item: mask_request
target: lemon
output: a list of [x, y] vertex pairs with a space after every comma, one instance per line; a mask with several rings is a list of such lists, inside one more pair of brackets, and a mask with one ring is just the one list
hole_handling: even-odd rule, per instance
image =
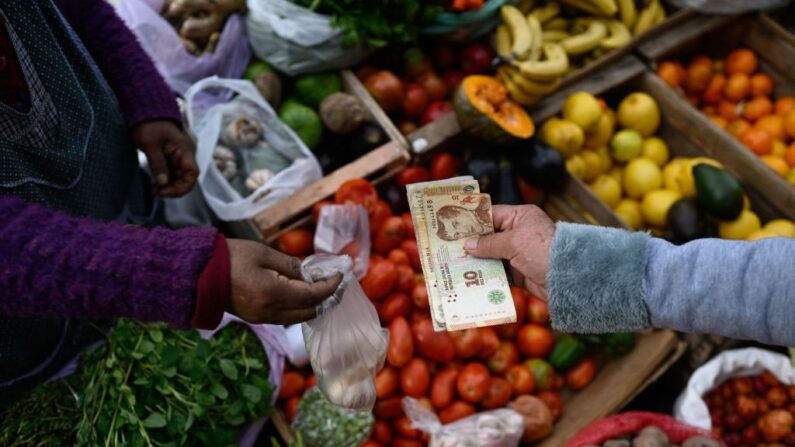
[[586, 168], [583, 179], [585, 182], [590, 182], [596, 179], [602, 172], [603, 163], [602, 160], [596, 152], [592, 150], [582, 150], [578, 155], [582, 158], [585, 163]]
[[646, 139], [645, 139], [643, 143], [642, 156], [650, 159], [655, 162], [658, 166], [663, 167], [669, 159], [670, 153], [667, 144], [661, 139], [657, 137], [651, 137]]
[[675, 191], [664, 189], [658, 189], [649, 192], [644, 196], [641, 204], [641, 208], [643, 219], [651, 225], [658, 227], [662, 227], [666, 225], [668, 212], [673, 205], [681, 198], [681, 194]]
[[641, 92], [637, 92], [629, 95], [620, 102], [618, 109], [618, 122], [622, 127], [636, 130], [641, 133], [644, 137], [648, 137], [654, 134], [659, 126], [660, 122], [660, 111], [655, 99], [648, 94]]
[[677, 177], [682, 167], [687, 163], [688, 159], [684, 158], [674, 158], [663, 167], [663, 178], [664, 188], [675, 191], [680, 192], [677, 182]]
[[623, 178], [623, 186], [627, 196], [631, 198], [639, 199], [649, 192], [661, 188], [662, 184], [662, 175], [658, 166], [652, 161], [646, 158], [638, 158], [631, 161], [626, 167]]
[[760, 229], [753, 232], [747, 236], [746, 240], [751, 241], [768, 238], [781, 237], [781, 236], [773, 232], [764, 229]]
[[578, 92], [569, 96], [564, 103], [562, 111], [563, 118], [572, 122], [579, 126], [583, 131], [588, 132], [596, 128], [603, 114], [602, 110], [596, 98], [592, 95], [586, 92]]
[[743, 240], [753, 233], [761, 228], [761, 223], [759, 217], [752, 211], [744, 209], [738, 218], [733, 221], [723, 222], [720, 223], [718, 229], [720, 237], [724, 239]]
[[610, 142], [610, 153], [616, 161], [623, 162], [627, 162], [640, 156], [643, 151], [643, 136], [638, 132], [631, 129], [625, 129], [615, 133]]
[[619, 184], [623, 185], [623, 177], [625, 168], [622, 166], [617, 165], [612, 168], [607, 174], [614, 178], [619, 182]]
[[786, 177], [787, 181], [791, 184], [795, 185], [795, 168], [791, 169], [793, 170], [790, 170]]
[[620, 183], [610, 175], [604, 174], [598, 177], [590, 186], [595, 195], [610, 206], [611, 208], [615, 208], [621, 200], [621, 188]]
[[540, 135], [543, 141], [560, 152], [566, 158], [570, 157], [578, 152], [582, 146], [585, 138], [583, 130], [573, 122], [556, 118], [552, 118], [544, 123], [540, 131]]
[[795, 222], [785, 219], [776, 219], [770, 221], [764, 225], [763, 230], [768, 231], [782, 237], [786, 237], [795, 238]]
[[677, 175], [676, 182], [679, 190], [685, 198], [694, 198], [697, 194], [694, 177], [692, 171], [695, 166], [699, 164], [709, 164], [722, 169], [722, 165], [718, 162], [716, 160], [704, 157], [698, 157], [689, 160], [686, 164], [684, 164]]
[[586, 164], [582, 157], [578, 155], [573, 155], [567, 159], [565, 163], [567, 171], [573, 176], [577, 178], [582, 180], [584, 178], [586, 171]]
[[602, 172], [605, 173], [609, 172], [613, 167], [613, 160], [611, 156], [607, 147], [603, 146], [595, 150], [595, 151], [600, 158], [602, 162]]
[[643, 218], [640, 203], [635, 200], [629, 199], [622, 199], [614, 209], [614, 213], [632, 229], [639, 229], [643, 227]]
[[772, 147], [772, 155], [784, 158], [788, 149], [788, 148], [786, 144], [780, 140], [774, 140]]
[[745, 194], [743, 194], [743, 209], [751, 209], [751, 203], [749, 197]]
[[609, 111], [602, 114], [602, 116], [594, 129], [586, 133], [586, 135], [584, 146], [588, 148], [594, 149], [602, 147], [608, 144], [614, 132], [615, 119], [612, 113]]

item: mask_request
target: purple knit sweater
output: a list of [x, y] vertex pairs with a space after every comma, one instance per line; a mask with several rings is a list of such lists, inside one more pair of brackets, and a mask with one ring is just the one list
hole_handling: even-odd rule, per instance
[[[150, 230], [74, 217], [7, 195], [0, 195], [0, 314], [23, 317], [47, 315], [98, 319], [120, 317], [128, 317], [146, 321], [163, 321], [179, 328], [189, 328], [194, 310], [198, 277], [213, 253], [216, 229]], [[179, 122], [180, 117], [174, 96], [130, 31], [105, 0], [55, 0], [57, 5], [83, 42], [116, 94], [129, 127], [148, 120], [169, 119]]]

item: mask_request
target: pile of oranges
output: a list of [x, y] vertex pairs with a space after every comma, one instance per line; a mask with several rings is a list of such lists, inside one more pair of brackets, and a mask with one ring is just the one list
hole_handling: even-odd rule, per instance
[[685, 97], [687, 101], [707, 115], [714, 123], [731, 134], [756, 154], [779, 175], [786, 177], [789, 182], [795, 184], [795, 96], [784, 96], [774, 99], [775, 82], [769, 75], [757, 71], [758, 61], [755, 52], [745, 48], [733, 50], [724, 60], [714, 60], [702, 54], [692, 58], [686, 67], [678, 61], [663, 61], [658, 65], [657, 73], [667, 84]]

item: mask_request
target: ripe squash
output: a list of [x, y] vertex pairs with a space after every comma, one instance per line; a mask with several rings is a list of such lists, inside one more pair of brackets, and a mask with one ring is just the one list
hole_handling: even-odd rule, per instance
[[458, 121], [462, 128], [470, 134], [484, 141], [500, 144], [507, 144], [530, 138], [534, 133], [534, 125], [532, 120], [525, 110], [518, 104], [510, 99], [506, 87], [494, 77], [482, 75], [471, 75], [464, 79], [454, 97], [454, 108]]

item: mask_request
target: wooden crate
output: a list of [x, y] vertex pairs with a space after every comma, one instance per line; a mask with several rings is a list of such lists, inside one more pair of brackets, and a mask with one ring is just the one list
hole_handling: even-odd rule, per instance
[[314, 183], [300, 190], [281, 202], [261, 212], [249, 220], [229, 223], [230, 233], [236, 236], [256, 240], [268, 240], [275, 234], [285, 229], [301, 225], [312, 205], [333, 195], [339, 186], [346, 181], [353, 178], [366, 178], [376, 183], [390, 177], [408, 163], [410, 157], [407, 140], [398, 130], [381, 109], [353, 73], [348, 70], [342, 70], [341, 75], [345, 91], [361, 99], [370, 113], [370, 118], [382, 127], [389, 139], [387, 143], [354, 161], [343, 166]]
[[[706, 54], [712, 57], [723, 57], [732, 50], [741, 46], [751, 49], [758, 55], [760, 71], [770, 75], [776, 82], [776, 96], [795, 95], [795, 46], [792, 39], [781, 39], [783, 29], [776, 29], [772, 20], [764, 21], [751, 16], [695, 16], [664, 34], [650, 39], [639, 46], [638, 51], [655, 69], [657, 62], [668, 59], [676, 59], [697, 54]], [[795, 220], [795, 186], [777, 174], [735, 138], [715, 124], [683, 98], [675, 94], [655, 76], [644, 83], [656, 91], [661, 107], [673, 112], [669, 119], [674, 126], [685, 131], [707, 153], [718, 160], [754, 190], [764, 194], [764, 198], [782, 216]]]

